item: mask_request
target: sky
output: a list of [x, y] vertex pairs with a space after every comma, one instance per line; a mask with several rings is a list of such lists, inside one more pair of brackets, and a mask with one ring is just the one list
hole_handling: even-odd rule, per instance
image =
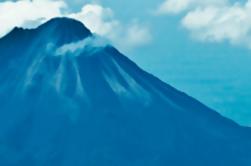
[[251, 126], [251, 33], [251, 0], [145, 0], [129, 1], [107, 0], [26, 0], [12, 1], [0, 0], [0, 36], [3, 36], [16, 26], [28, 28], [33, 28], [54, 17], [63, 16], [74, 18], [81, 21], [93, 32], [107, 39], [123, 53], [147, 71], [155, 75], [167, 83], [197, 99], [227, 117], [242, 125]]

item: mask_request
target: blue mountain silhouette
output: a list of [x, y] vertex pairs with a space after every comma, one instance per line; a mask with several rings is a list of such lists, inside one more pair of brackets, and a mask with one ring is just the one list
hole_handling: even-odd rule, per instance
[[56, 18], [49, 21], [35, 29], [14, 28], [10, 33], [0, 39], [0, 166], [7, 166], [187, 166], [251, 166], [251, 129], [241, 126], [230, 120], [225, 118], [186, 94], [179, 91], [150, 74], [144, 71], [117, 50], [110, 45], [98, 44], [97, 37], [90, 32], [83, 24], [75, 20], [67, 18]]

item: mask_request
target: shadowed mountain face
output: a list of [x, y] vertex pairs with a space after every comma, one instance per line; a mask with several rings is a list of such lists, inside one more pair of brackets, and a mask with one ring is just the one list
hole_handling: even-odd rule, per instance
[[238, 125], [215, 112], [194, 99], [168, 85], [151, 75], [145, 72], [111, 46], [102, 44], [93, 34], [78, 21], [65, 18], [55, 18], [35, 29], [29, 30], [16, 28], [0, 40], [0, 166], [7, 166], [155, 166], [251, 166], [251, 130]]

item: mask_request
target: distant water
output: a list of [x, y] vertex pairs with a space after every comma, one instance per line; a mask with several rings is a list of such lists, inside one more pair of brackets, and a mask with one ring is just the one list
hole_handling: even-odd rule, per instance
[[149, 57], [139, 56], [130, 57], [146, 70], [149, 71], [168, 83], [201, 101], [225, 116], [237, 122], [242, 125], [251, 126], [251, 56], [245, 55], [231, 55], [228, 54], [224, 55], [200, 55], [164, 56], [161, 58], [156, 58], [156, 56]]

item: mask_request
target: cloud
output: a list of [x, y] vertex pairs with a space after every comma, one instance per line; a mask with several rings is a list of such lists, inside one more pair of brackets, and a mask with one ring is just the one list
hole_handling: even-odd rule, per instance
[[106, 8], [102, 6], [95, 4], [88, 4], [84, 6], [80, 12], [71, 14], [68, 16], [77, 19], [83, 22], [87, 27], [91, 29], [91, 31], [105, 37], [110, 40], [113, 44], [123, 50], [133, 49], [133, 48], [144, 45], [151, 41], [151, 34], [149, 30], [146, 26], [139, 22], [134, 20], [127, 24], [125, 24], [116, 19], [113, 12], [110, 8]]
[[90, 31], [97, 33], [101, 35], [106, 35], [110, 33], [112, 29], [117, 27], [120, 24], [119, 21], [115, 20], [114, 17], [113, 11], [109, 8], [105, 8], [99, 5], [95, 4], [88, 4], [84, 6], [80, 12], [71, 14], [68, 16], [77, 19], [85, 23], [86, 26], [92, 30]]
[[158, 7], [157, 12], [159, 14], [178, 14], [178, 13], [193, 9], [200, 7], [218, 6], [222, 6], [227, 4], [229, 2], [226, 0], [166, 0]]
[[190, 12], [184, 17], [182, 21], [182, 25], [191, 32], [193, 37], [199, 40], [206, 41], [217, 42], [221, 42], [226, 40], [233, 44], [239, 44], [243, 45], [244, 43], [247, 47], [251, 48], [251, 7], [251, 0], [244, 5], [236, 4], [230, 6], [226, 6], [222, 8], [216, 7], [209, 7], [202, 9], [198, 9]]
[[[211, 3], [206, 4], [207, 1], [202, 1], [205, 2], [204, 6], [199, 3], [195, 3], [195, 0], [194, 0], [192, 6], [190, 3], [190, 7], [185, 7], [187, 9], [179, 10], [178, 14], [183, 12], [183, 16], [181, 20], [182, 26], [189, 31], [192, 37], [197, 40], [205, 42], [222, 42], [227, 41], [234, 45], [238, 45], [247, 47], [251, 49], [251, 0], [249, 0], [244, 3], [232, 3], [224, 1], [220, 4], [214, 3], [214, 1], [210, 1]], [[192, 2], [192, 0], [184, 0], [186, 2]], [[177, 2], [182, 0], [177, 0]], [[172, 0], [168, 0], [167, 2]]]
[[83, 49], [88, 47], [93, 50], [95, 51], [97, 47], [98, 49], [103, 48], [108, 45], [108, 40], [107, 42], [104, 38], [97, 36], [92, 36], [87, 38], [86, 38], [80, 41], [75, 42], [66, 44], [56, 49], [56, 54], [57, 56], [61, 56], [66, 54], [68, 53], [72, 53], [76, 56], [77, 56], [81, 53]]
[[[152, 38], [151, 34], [147, 28], [144, 28], [147, 26], [143, 25], [142, 25], [135, 20], [130, 24], [127, 27], [126, 34], [125, 32], [123, 38], [121, 38], [117, 39], [122, 41], [118, 42], [127, 46], [127, 47], [131, 47], [138, 46], [146, 44], [152, 40]], [[121, 33], [123, 33], [122, 31]]]
[[65, 3], [63, 1], [59, 1], [55, 0], [56, 1], [46, 0], [32, 0], [34, 1], [26, 0], [19, 0], [21, 1], [14, 2], [10, 1], [0, 2], [0, 36], [2, 36], [9, 32], [10, 30], [16, 26], [23, 27], [29, 27], [31, 26], [31, 22], [42, 22], [50, 19], [57, 16], [61, 16], [62, 10], [62, 9], [66, 7]]
[[80, 21], [86, 25], [91, 31], [108, 39], [113, 44], [123, 51], [131, 50], [132, 49], [146, 44], [151, 41], [151, 35], [150, 31], [147, 26], [143, 24], [138, 21], [133, 20], [128, 23], [123, 23], [114, 17], [115, 15], [111, 8], [104, 7], [98, 4], [85, 4], [79, 12], [72, 12], [65, 2], [61, 0], [22, 0], [14, 2], [10, 1], [6, 2], [0, 2], [0, 37], [7, 33], [16, 26], [20, 27], [29, 28], [33, 28], [50, 19], [54, 17], [63, 16], [74, 18]]

